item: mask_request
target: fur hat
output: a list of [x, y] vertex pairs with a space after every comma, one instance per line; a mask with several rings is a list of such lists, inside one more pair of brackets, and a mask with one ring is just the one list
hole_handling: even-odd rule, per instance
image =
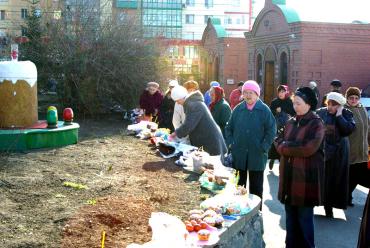
[[188, 91], [183, 86], [177, 85], [179, 86], [175, 86], [171, 91], [171, 98], [175, 101], [182, 99], [183, 99], [188, 95]]
[[242, 91], [248, 90], [252, 90], [253, 91], [259, 96], [260, 96], [260, 88], [258, 84], [256, 84], [258, 83], [252, 80], [249, 80], [247, 81], [243, 84]]
[[168, 86], [170, 87], [174, 87], [180, 84], [178, 82], [177, 80], [170, 80]]
[[344, 105], [346, 102], [346, 98], [341, 94], [337, 92], [329, 92], [327, 96], [327, 100], [331, 100], [336, 102], [341, 105]]
[[310, 110], [315, 110], [317, 105], [318, 101], [317, 97], [314, 91], [309, 87], [301, 87], [296, 90], [295, 95], [300, 97], [305, 103], [311, 106]]
[[356, 95], [357, 96], [360, 98], [361, 96], [361, 92], [359, 88], [357, 87], [350, 87], [346, 90], [345, 97], [348, 98], [350, 96]]
[[331, 85], [335, 87], [341, 87], [342, 85], [340, 81], [341, 80], [335, 79], [333, 79], [330, 84]]

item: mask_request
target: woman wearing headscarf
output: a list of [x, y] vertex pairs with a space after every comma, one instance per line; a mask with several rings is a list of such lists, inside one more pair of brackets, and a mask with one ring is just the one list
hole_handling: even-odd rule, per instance
[[184, 123], [173, 132], [170, 137], [173, 138], [177, 137], [182, 138], [189, 135], [191, 145], [199, 147], [203, 147], [203, 149], [211, 155], [219, 155], [223, 156], [227, 151], [225, 143], [220, 129], [214, 120], [209, 110], [205, 104], [203, 96], [199, 90], [194, 91], [182, 98], [178, 99], [174, 97], [179, 91], [183, 91], [183, 88], [175, 87], [171, 94], [174, 100], [175, 98], [177, 103], [183, 105], [186, 118], [185, 119]]
[[141, 95], [139, 105], [140, 103], [140, 108], [144, 110], [144, 114], [153, 118], [153, 120], [158, 119], [159, 109], [163, 100], [163, 96], [159, 88], [159, 84], [155, 82], [148, 82], [146, 88]]
[[225, 128], [226, 124], [230, 117], [231, 113], [231, 109], [229, 105], [225, 99], [224, 98], [225, 96], [223, 88], [219, 87], [219, 86], [212, 87], [210, 91], [211, 101], [209, 108], [213, 117], [217, 124], [220, 128], [223, 135], [225, 138]]
[[314, 235], [314, 216], [313, 207], [322, 204], [322, 190], [324, 178], [324, 157], [322, 143], [324, 137], [325, 129], [321, 119], [314, 111], [318, 102], [316, 95], [308, 86], [302, 88], [298, 88], [294, 95], [293, 106], [296, 113], [295, 117], [289, 119], [283, 132], [280, 137], [275, 140], [274, 144], [281, 157], [279, 171], [280, 171], [278, 197], [279, 201], [285, 205], [286, 221], [286, 248], [305, 247], [315, 248]]
[[249, 190], [251, 194], [254, 194], [262, 198], [263, 192], [263, 173], [266, 165], [268, 152], [276, 133], [276, 125], [275, 120], [268, 106], [260, 100], [260, 87], [255, 81], [249, 80], [244, 83], [242, 90], [244, 101], [238, 105], [233, 111], [225, 129], [225, 136], [228, 147], [231, 147], [231, 154], [233, 162], [232, 167], [236, 169], [239, 173], [239, 180], [237, 184], [247, 186], [247, 175], [249, 178]]
[[324, 150], [325, 156], [325, 169], [324, 206], [326, 217], [333, 218], [333, 207], [343, 209], [347, 209], [349, 185], [349, 145], [348, 136], [355, 130], [355, 123], [352, 112], [344, 107], [346, 100], [344, 96], [337, 92], [330, 92], [327, 96], [327, 107], [321, 108], [316, 112], [324, 121], [325, 129]]
[[160, 107], [159, 112], [159, 125], [157, 125], [161, 128], [167, 128], [171, 130], [171, 133], [174, 129], [172, 122], [174, 111], [175, 102], [171, 97], [171, 91], [174, 87], [178, 85], [178, 81], [176, 80], [171, 80], [168, 85], [168, 88], [166, 92]]
[[[282, 132], [285, 125], [289, 118], [295, 115], [295, 112], [293, 108], [293, 104], [292, 101], [289, 96], [289, 91], [288, 86], [284, 85], [279, 85], [277, 88], [277, 96], [276, 98], [272, 100], [270, 107], [271, 111], [273, 114], [276, 120], [277, 126], [277, 135]], [[279, 160], [280, 156], [277, 152], [274, 145], [272, 145], [269, 151], [269, 169], [272, 170], [275, 158]]]
[[212, 88], [213, 87], [220, 86], [220, 83], [216, 81], [211, 81], [210, 84], [210, 88], [205, 92], [204, 97], [205, 104], [209, 107], [210, 104], [212, 100], [211, 99], [210, 92]]
[[368, 146], [369, 122], [369, 118], [368, 114], [366, 110], [360, 102], [361, 94], [360, 89], [356, 87], [349, 87], [345, 94], [347, 102], [345, 107], [352, 111], [356, 125], [356, 129], [349, 135], [349, 142], [350, 146], [349, 153], [349, 192], [348, 205], [353, 206], [352, 198], [352, 194], [358, 183], [369, 188], [370, 186], [370, 171], [367, 167], [368, 161]]

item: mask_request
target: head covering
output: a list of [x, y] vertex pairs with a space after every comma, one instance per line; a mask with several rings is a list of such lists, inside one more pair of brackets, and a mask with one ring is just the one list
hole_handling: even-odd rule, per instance
[[360, 99], [361, 95], [361, 92], [359, 88], [357, 87], [349, 87], [346, 91], [345, 95], [347, 99], [350, 96], [355, 95], [359, 97]]
[[340, 81], [341, 80], [335, 79], [333, 79], [330, 84], [331, 85], [335, 87], [341, 87], [342, 85]]
[[210, 87], [213, 87], [220, 86], [220, 83], [216, 81], [211, 81], [210, 83]]
[[179, 85], [179, 84], [177, 80], [170, 80], [168, 86], [170, 87], [174, 87]]
[[284, 91], [285, 93], [285, 98], [289, 97], [290, 92], [289, 91], [289, 87], [286, 85], [279, 85], [277, 88], [277, 92], [279, 93], [280, 91]]
[[344, 105], [346, 102], [346, 98], [341, 94], [337, 92], [329, 92], [327, 96], [327, 100], [332, 100], [336, 102], [341, 105]]
[[312, 89], [317, 87], [317, 86], [316, 82], [312, 81], [310, 82], [309, 83], [309, 87]]
[[171, 91], [171, 98], [175, 101], [182, 99], [183, 99], [187, 96], [188, 92], [187, 92], [186, 88], [182, 87], [184, 86], [177, 85], [179, 86], [175, 86]]
[[155, 82], [148, 82], [147, 84], [147, 88], [151, 87], [159, 89], [157, 88], [159, 88], [159, 84]]
[[311, 88], [307, 87], [301, 87], [296, 90], [295, 95], [300, 97], [306, 104], [310, 105], [310, 109], [315, 111], [318, 101], [317, 97], [315, 93]]
[[247, 81], [243, 84], [242, 91], [248, 90], [252, 90], [253, 91], [259, 96], [260, 96], [260, 88], [258, 84], [256, 84], [258, 83], [252, 80], [249, 80]]
[[188, 80], [190, 81], [185, 82], [183, 86], [187, 89], [187, 90], [192, 89], [198, 90], [199, 89], [199, 85], [196, 81], [192, 80]]
[[224, 98], [224, 91], [222, 87], [216, 86], [212, 88], [214, 89], [213, 90], [215, 94], [215, 98], [214, 101], [211, 102], [209, 108], [212, 111], [216, 103], [217, 103], [222, 99]]

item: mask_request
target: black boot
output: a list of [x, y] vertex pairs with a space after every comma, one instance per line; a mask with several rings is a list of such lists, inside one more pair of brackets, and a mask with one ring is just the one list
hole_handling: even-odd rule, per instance
[[333, 218], [333, 211], [332, 207], [326, 207], [325, 205], [324, 210], [325, 208], [325, 213], [326, 217], [331, 218]]

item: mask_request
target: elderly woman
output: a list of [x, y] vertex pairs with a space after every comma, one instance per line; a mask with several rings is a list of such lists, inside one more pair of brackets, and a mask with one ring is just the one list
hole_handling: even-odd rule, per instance
[[148, 82], [146, 88], [143, 92], [140, 97], [140, 108], [144, 110], [144, 114], [147, 116], [151, 116], [154, 120], [158, 118], [159, 110], [160, 107], [163, 100], [163, 96], [159, 88], [159, 84], [155, 82]]
[[211, 83], [210, 81], [210, 88], [205, 92], [204, 97], [205, 103], [209, 108], [209, 104], [210, 105], [212, 101], [210, 93], [213, 87], [219, 87], [220, 85], [220, 83], [216, 81], [212, 81]]
[[211, 155], [219, 155], [223, 156], [227, 151], [225, 143], [220, 129], [214, 121], [210, 112], [204, 102], [204, 99], [200, 91], [193, 91], [188, 95], [180, 99], [174, 96], [184, 88], [176, 87], [172, 90], [171, 94], [174, 100], [175, 98], [177, 103], [183, 105], [186, 118], [180, 127], [176, 128], [174, 133], [171, 134], [171, 138], [176, 138], [174, 137], [182, 138], [188, 135], [192, 146], [203, 147], [203, 149]]
[[359, 88], [355, 87], [349, 87], [346, 92], [345, 96], [347, 101], [345, 107], [349, 109], [353, 114], [356, 125], [355, 129], [349, 136], [350, 149], [349, 152], [349, 162], [350, 166], [349, 177], [349, 194], [348, 205], [353, 207], [352, 197], [352, 193], [358, 184], [362, 185], [369, 188], [370, 186], [370, 171], [367, 167], [368, 157], [368, 145], [369, 123], [369, 118], [366, 110], [360, 102], [361, 93]]
[[171, 97], [171, 91], [174, 87], [178, 85], [178, 81], [176, 80], [171, 80], [168, 85], [168, 88], [165, 94], [159, 110], [159, 127], [162, 128], [167, 128], [173, 131], [174, 129], [172, 122], [174, 111], [175, 102], [174, 101]]
[[219, 87], [220, 86], [216, 86], [210, 89], [211, 102], [209, 108], [213, 117], [217, 124], [220, 128], [222, 132], [223, 136], [225, 136], [225, 128], [226, 124], [230, 117], [231, 113], [231, 109], [229, 105], [225, 99], [224, 98], [225, 96], [223, 88]]
[[315, 247], [314, 240], [314, 232], [313, 207], [322, 204], [322, 194], [324, 166], [324, 158], [322, 146], [322, 142], [324, 137], [324, 126], [319, 116], [314, 113], [318, 101], [316, 95], [313, 90], [308, 87], [298, 88], [295, 93], [293, 103], [296, 116], [288, 121], [282, 135], [275, 140], [274, 144], [281, 157], [279, 170], [280, 170], [278, 198], [285, 206], [286, 218], [286, 248], [303, 247]]
[[231, 147], [231, 154], [233, 161], [233, 166], [239, 173], [239, 180], [237, 184], [247, 186], [247, 176], [249, 176], [249, 192], [262, 198], [263, 192], [263, 173], [266, 165], [268, 152], [276, 133], [276, 125], [275, 120], [268, 106], [259, 99], [260, 93], [260, 86], [254, 81], [250, 80], [245, 82], [242, 88], [242, 92], [244, 101], [234, 109], [225, 130], [225, 136], [228, 147]]
[[326, 216], [332, 219], [333, 215], [333, 207], [342, 209], [346, 209], [348, 201], [349, 169], [349, 147], [348, 136], [355, 130], [355, 122], [351, 111], [343, 107], [347, 100], [339, 92], [330, 92], [327, 96], [327, 107], [321, 108], [317, 112], [324, 122], [325, 128], [324, 150], [325, 156], [325, 170], [324, 205]]

